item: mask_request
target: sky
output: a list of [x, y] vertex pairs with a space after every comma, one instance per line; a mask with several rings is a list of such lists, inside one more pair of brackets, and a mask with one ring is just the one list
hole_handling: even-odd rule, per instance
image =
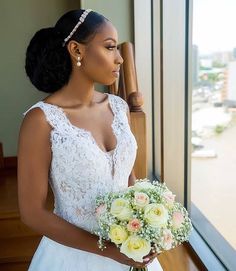
[[193, 0], [193, 44], [198, 45], [200, 53], [209, 53], [217, 51], [224, 51], [231, 50], [236, 47], [236, 0]]

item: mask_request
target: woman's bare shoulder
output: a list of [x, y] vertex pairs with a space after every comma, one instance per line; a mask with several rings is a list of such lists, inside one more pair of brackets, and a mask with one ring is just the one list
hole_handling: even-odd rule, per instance
[[51, 127], [47, 121], [45, 117], [45, 115], [42, 109], [38, 107], [37, 107], [30, 109], [25, 115], [21, 124], [19, 136], [22, 137], [22, 136], [26, 138], [29, 137], [34, 136], [35, 138], [37, 137], [44, 136], [48, 137], [51, 130]]
[[[18, 151], [17, 149], [19, 161], [24, 161], [23, 165], [28, 163], [35, 164], [35, 168], [37, 168], [38, 160], [42, 161], [42, 160], [50, 162], [51, 156], [50, 134], [51, 128], [45, 119], [44, 113], [38, 108], [33, 108], [26, 114], [22, 122], [19, 133], [18, 138]], [[31, 158], [31, 162], [27, 161]], [[21, 164], [23, 163], [18, 163]]]

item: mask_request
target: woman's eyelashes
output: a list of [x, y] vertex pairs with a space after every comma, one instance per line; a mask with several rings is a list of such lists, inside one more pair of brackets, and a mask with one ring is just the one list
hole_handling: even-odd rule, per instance
[[107, 46], [109, 47], [105, 47], [109, 50], [113, 50], [115, 47], [118, 51], [118, 46]]

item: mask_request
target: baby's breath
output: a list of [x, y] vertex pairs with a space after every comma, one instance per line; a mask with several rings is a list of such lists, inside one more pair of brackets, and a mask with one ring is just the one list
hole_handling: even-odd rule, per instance
[[[102, 205], [106, 205], [106, 211], [98, 216], [98, 221], [99, 229], [93, 232], [99, 237], [98, 242], [99, 248], [103, 250], [105, 247], [105, 240], [111, 241], [109, 235], [112, 225], [118, 225], [127, 230], [129, 236], [136, 235], [150, 242], [153, 251], [160, 253], [166, 250], [174, 247], [188, 240], [192, 229], [192, 224], [187, 211], [180, 203], [173, 201], [163, 194], [173, 195], [165, 183], [159, 183], [156, 179], [152, 183], [146, 178], [143, 179], [137, 179], [134, 186], [129, 187], [125, 190], [98, 196], [96, 200], [96, 208]], [[167, 222], [161, 226], [155, 227], [145, 220], [145, 206], [141, 205], [136, 205], [135, 198], [135, 193], [138, 191], [150, 198], [148, 204], [158, 204], [167, 210]], [[128, 206], [132, 211], [132, 217], [130, 218], [121, 220], [111, 214], [111, 210], [112, 202], [117, 198], [124, 199], [128, 202]], [[133, 232], [128, 229], [128, 223], [134, 219], [139, 220], [139, 228]], [[183, 218], [183, 220], [177, 228], [173, 220], [173, 215], [177, 211]], [[168, 235], [169, 240], [171, 240], [171, 247], [166, 244], [166, 235]], [[119, 248], [121, 245], [117, 245]]]

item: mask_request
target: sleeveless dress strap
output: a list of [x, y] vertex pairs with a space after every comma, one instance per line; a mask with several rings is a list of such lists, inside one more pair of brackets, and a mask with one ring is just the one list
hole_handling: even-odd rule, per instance
[[[65, 132], [74, 133], [79, 131], [79, 128], [75, 130], [72, 125], [71, 126], [65, 114], [61, 108], [55, 105], [50, 104], [42, 101], [39, 101], [23, 113], [24, 117], [31, 109], [38, 107], [43, 111], [47, 122], [49, 123], [51, 127], [57, 130], [63, 131]], [[122, 98], [121, 97], [114, 94], [109, 94], [111, 98], [110, 101], [111, 101], [112, 111], [113, 111], [115, 115], [115, 119], [114, 123], [121, 128], [122, 124], [128, 122], [126, 113], [129, 109], [129, 107], [126, 101]]]
[[127, 103], [124, 99], [119, 96], [113, 94], [109, 94], [111, 95], [115, 98], [113, 99], [114, 103], [114, 111], [116, 111], [116, 113], [124, 112], [126, 113], [129, 109], [129, 107]]
[[[42, 102], [44, 101], [39, 101], [23, 113], [24, 117], [31, 109], [39, 107], [44, 113], [46, 120], [50, 125], [53, 129], [60, 130], [62, 130], [63, 126], [65, 126], [66, 125], [65, 118], [63, 114], [59, 109], [59, 108], [53, 105], [46, 103]], [[68, 130], [68, 127], [67, 128]]]

